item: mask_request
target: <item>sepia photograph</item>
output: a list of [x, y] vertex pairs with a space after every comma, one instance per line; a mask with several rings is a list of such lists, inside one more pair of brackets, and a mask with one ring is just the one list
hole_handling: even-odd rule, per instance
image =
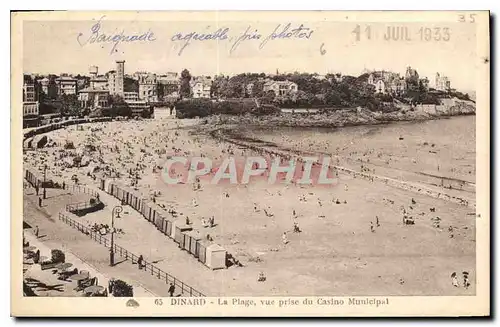
[[[447, 314], [446, 303], [455, 300], [470, 303], [448, 311], [457, 314], [489, 314], [489, 12], [320, 12], [140, 12], [14, 12], [12, 18], [12, 105], [13, 170], [12, 252], [13, 272], [12, 291], [23, 301], [64, 298], [67, 303], [91, 297], [122, 298], [120, 308], [203, 310], [202, 316], [239, 309], [240, 314], [286, 309], [292, 315], [309, 306], [315, 313], [331, 310], [364, 310], [392, 310], [396, 302], [401, 313], [418, 312], [417, 306], [405, 307], [403, 299], [422, 302], [422, 313]], [[36, 314], [53, 313], [54, 308], [35, 308]], [[431, 301], [443, 301], [432, 308]]]

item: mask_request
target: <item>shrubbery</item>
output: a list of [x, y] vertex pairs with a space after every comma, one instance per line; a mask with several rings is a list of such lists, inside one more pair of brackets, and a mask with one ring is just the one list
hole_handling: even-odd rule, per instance
[[113, 284], [112, 293], [114, 297], [132, 297], [133, 295], [133, 286], [121, 280], [115, 280]]
[[176, 106], [176, 116], [179, 118], [184, 118], [205, 117], [214, 114], [243, 115], [241, 114], [251, 113], [264, 114], [267, 112], [274, 112], [267, 107], [263, 106], [257, 107], [257, 103], [252, 99], [232, 99], [221, 101], [214, 101], [207, 99], [199, 98], [201, 99], [187, 99], [177, 102]]
[[54, 249], [52, 250], [51, 251], [51, 262], [54, 263], [64, 263], [65, 261], [65, 256], [64, 252], [58, 249]]

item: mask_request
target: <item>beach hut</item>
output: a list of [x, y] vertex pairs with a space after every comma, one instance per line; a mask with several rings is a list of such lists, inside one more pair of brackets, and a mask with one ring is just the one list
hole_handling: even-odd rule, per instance
[[161, 231], [166, 235], [168, 235], [167, 232], [167, 226], [169, 222], [167, 219], [164, 219], [162, 223]]
[[196, 251], [198, 242], [201, 241], [202, 237], [199, 231], [192, 230], [184, 233], [185, 237], [189, 239], [187, 241], [184, 245], [183, 249], [184, 249], [196, 257], [198, 256], [198, 255]]
[[165, 233], [168, 237], [173, 238], [174, 238], [175, 228], [173, 228], [174, 224], [174, 221], [172, 220], [166, 220], [166, 229]]
[[[192, 254], [194, 254], [194, 253], [196, 249], [196, 242], [201, 239], [201, 236], [200, 236], [198, 231], [192, 230], [191, 231], [187, 231], [182, 233], [183, 235], [180, 245], [182, 250], [185, 250]], [[191, 252], [191, 248], [193, 249]]]
[[174, 234], [172, 238], [179, 244], [181, 244], [182, 241], [183, 243], [183, 232], [190, 231], [192, 230], [192, 227], [188, 225], [182, 224], [181, 224], [176, 221], [174, 224]]
[[164, 219], [164, 218], [161, 214], [157, 214], [155, 222], [155, 226], [156, 226], [158, 230], [162, 230]]
[[110, 179], [106, 179], [105, 182], [105, 190], [108, 194], [112, 194], [112, 180]]
[[206, 263], [205, 261], [206, 266], [212, 269], [213, 270], [226, 268], [226, 251], [224, 248], [217, 244], [210, 244], [206, 249]]
[[212, 244], [210, 241], [203, 239], [198, 241], [197, 241], [195, 247], [196, 245], [196, 251], [195, 249], [196, 254], [195, 255], [201, 263], [206, 264], [206, 248]]

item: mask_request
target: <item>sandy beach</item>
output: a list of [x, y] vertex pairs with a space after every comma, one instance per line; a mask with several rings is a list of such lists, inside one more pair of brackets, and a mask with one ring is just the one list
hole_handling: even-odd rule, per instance
[[[191, 184], [167, 185], [162, 176], [163, 163], [169, 155], [203, 156], [216, 160], [229, 156], [241, 158], [257, 154], [252, 150], [215, 139], [205, 129], [196, 128], [200, 120], [135, 120], [74, 126], [48, 133], [50, 147], [24, 152], [24, 164], [38, 168], [43, 175], [43, 164], [48, 164], [47, 177], [56, 180], [78, 179], [78, 183], [98, 185], [99, 178], [114, 178], [142, 193], [146, 197], [154, 197], [157, 203], [176, 212], [178, 219], [188, 218], [203, 237], [210, 236], [244, 265], [213, 272], [198, 262], [188, 263], [190, 269], [175, 266], [175, 261], [170, 260], [169, 269], [181, 273], [186, 283], [191, 283], [209, 295], [371, 295], [475, 295], [475, 218], [473, 208], [339, 173], [337, 185], [326, 187], [288, 185], [270, 185], [263, 181], [242, 185], [211, 185], [203, 182], [197, 191]], [[438, 121], [462, 132], [438, 134], [443, 129], [433, 121], [372, 127], [368, 126], [329, 131], [239, 128], [226, 136], [262, 141], [261, 146], [296, 153], [305, 152], [331, 155], [339, 164], [354, 169], [437, 188], [443, 187], [472, 201], [475, 197], [475, 154], [466, 151], [474, 141], [474, 117], [467, 116]], [[144, 238], [139, 227], [148, 223], [137, 215], [120, 223], [124, 233], [121, 237], [121, 246], [150, 247], [150, 253], [162, 246], [156, 242], [140, 245], [127, 238]], [[469, 271], [472, 284], [468, 289], [452, 287], [450, 274]], [[214, 216], [216, 225], [211, 228], [202, 227], [202, 219]], [[415, 225], [402, 224], [403, 210], [414, 219]], [[293, 223], [297, 221], [302, 232], [293, 233]], [[266, 282], [256, 281], [261, 271], [266, 275]], [[282, 236], [285, 231], [289, 242], [283, 245]], [[173, 258], [186, 254], [179, 251]], [[462, 138], [455, 142], [448, 137]], [[74, 163], [75, 156], [82, 167]]]

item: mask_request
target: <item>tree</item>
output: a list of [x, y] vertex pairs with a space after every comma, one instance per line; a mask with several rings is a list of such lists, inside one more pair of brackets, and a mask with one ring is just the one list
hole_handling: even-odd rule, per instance
[[138, 92], [139, 88], [139, 86], [138, 81], [132, 78], [128, 77], [124, 77], [124, 92]]
[[108, 98], [108, 103], [110, 107], [111, 108], [103, 110], [103, 115], [106, 116], [122, 116], [129, 117], [132, 115], [132, 111], [128, 105], [123, 98], [119, 95], [113, 95]]
[[52, 249], [51, 252], [51, 262], [54, 263], [64, 263], [65, 261], [65, 256], [64, 252], [58, 249]]
[[271, 103], [276, 97], [276, 93], [272, 90], [268, 90], [268, 91], [264, 93], [264, 97], [263, 97], [266, 103]]
[[179, 93], [181, 98], [186, 98], [191, 97], [192, 93], [190, 82], [192, 77], [190, 73], [187, 69], [185, 69], [181, 72], [180, 83], [180, 88]]
[[61, 94], [58, 99], [61, 104], [60, 111], [61, 115], [63, 115], [78, 113], [80, 109], [78, 99], [76, 95], [74, 94]]
[[132, 297], [133, 295], [133, 286], [121, 280], [118, 279], [114, 281], [112, 289], [112, 293], [114, 297]]

